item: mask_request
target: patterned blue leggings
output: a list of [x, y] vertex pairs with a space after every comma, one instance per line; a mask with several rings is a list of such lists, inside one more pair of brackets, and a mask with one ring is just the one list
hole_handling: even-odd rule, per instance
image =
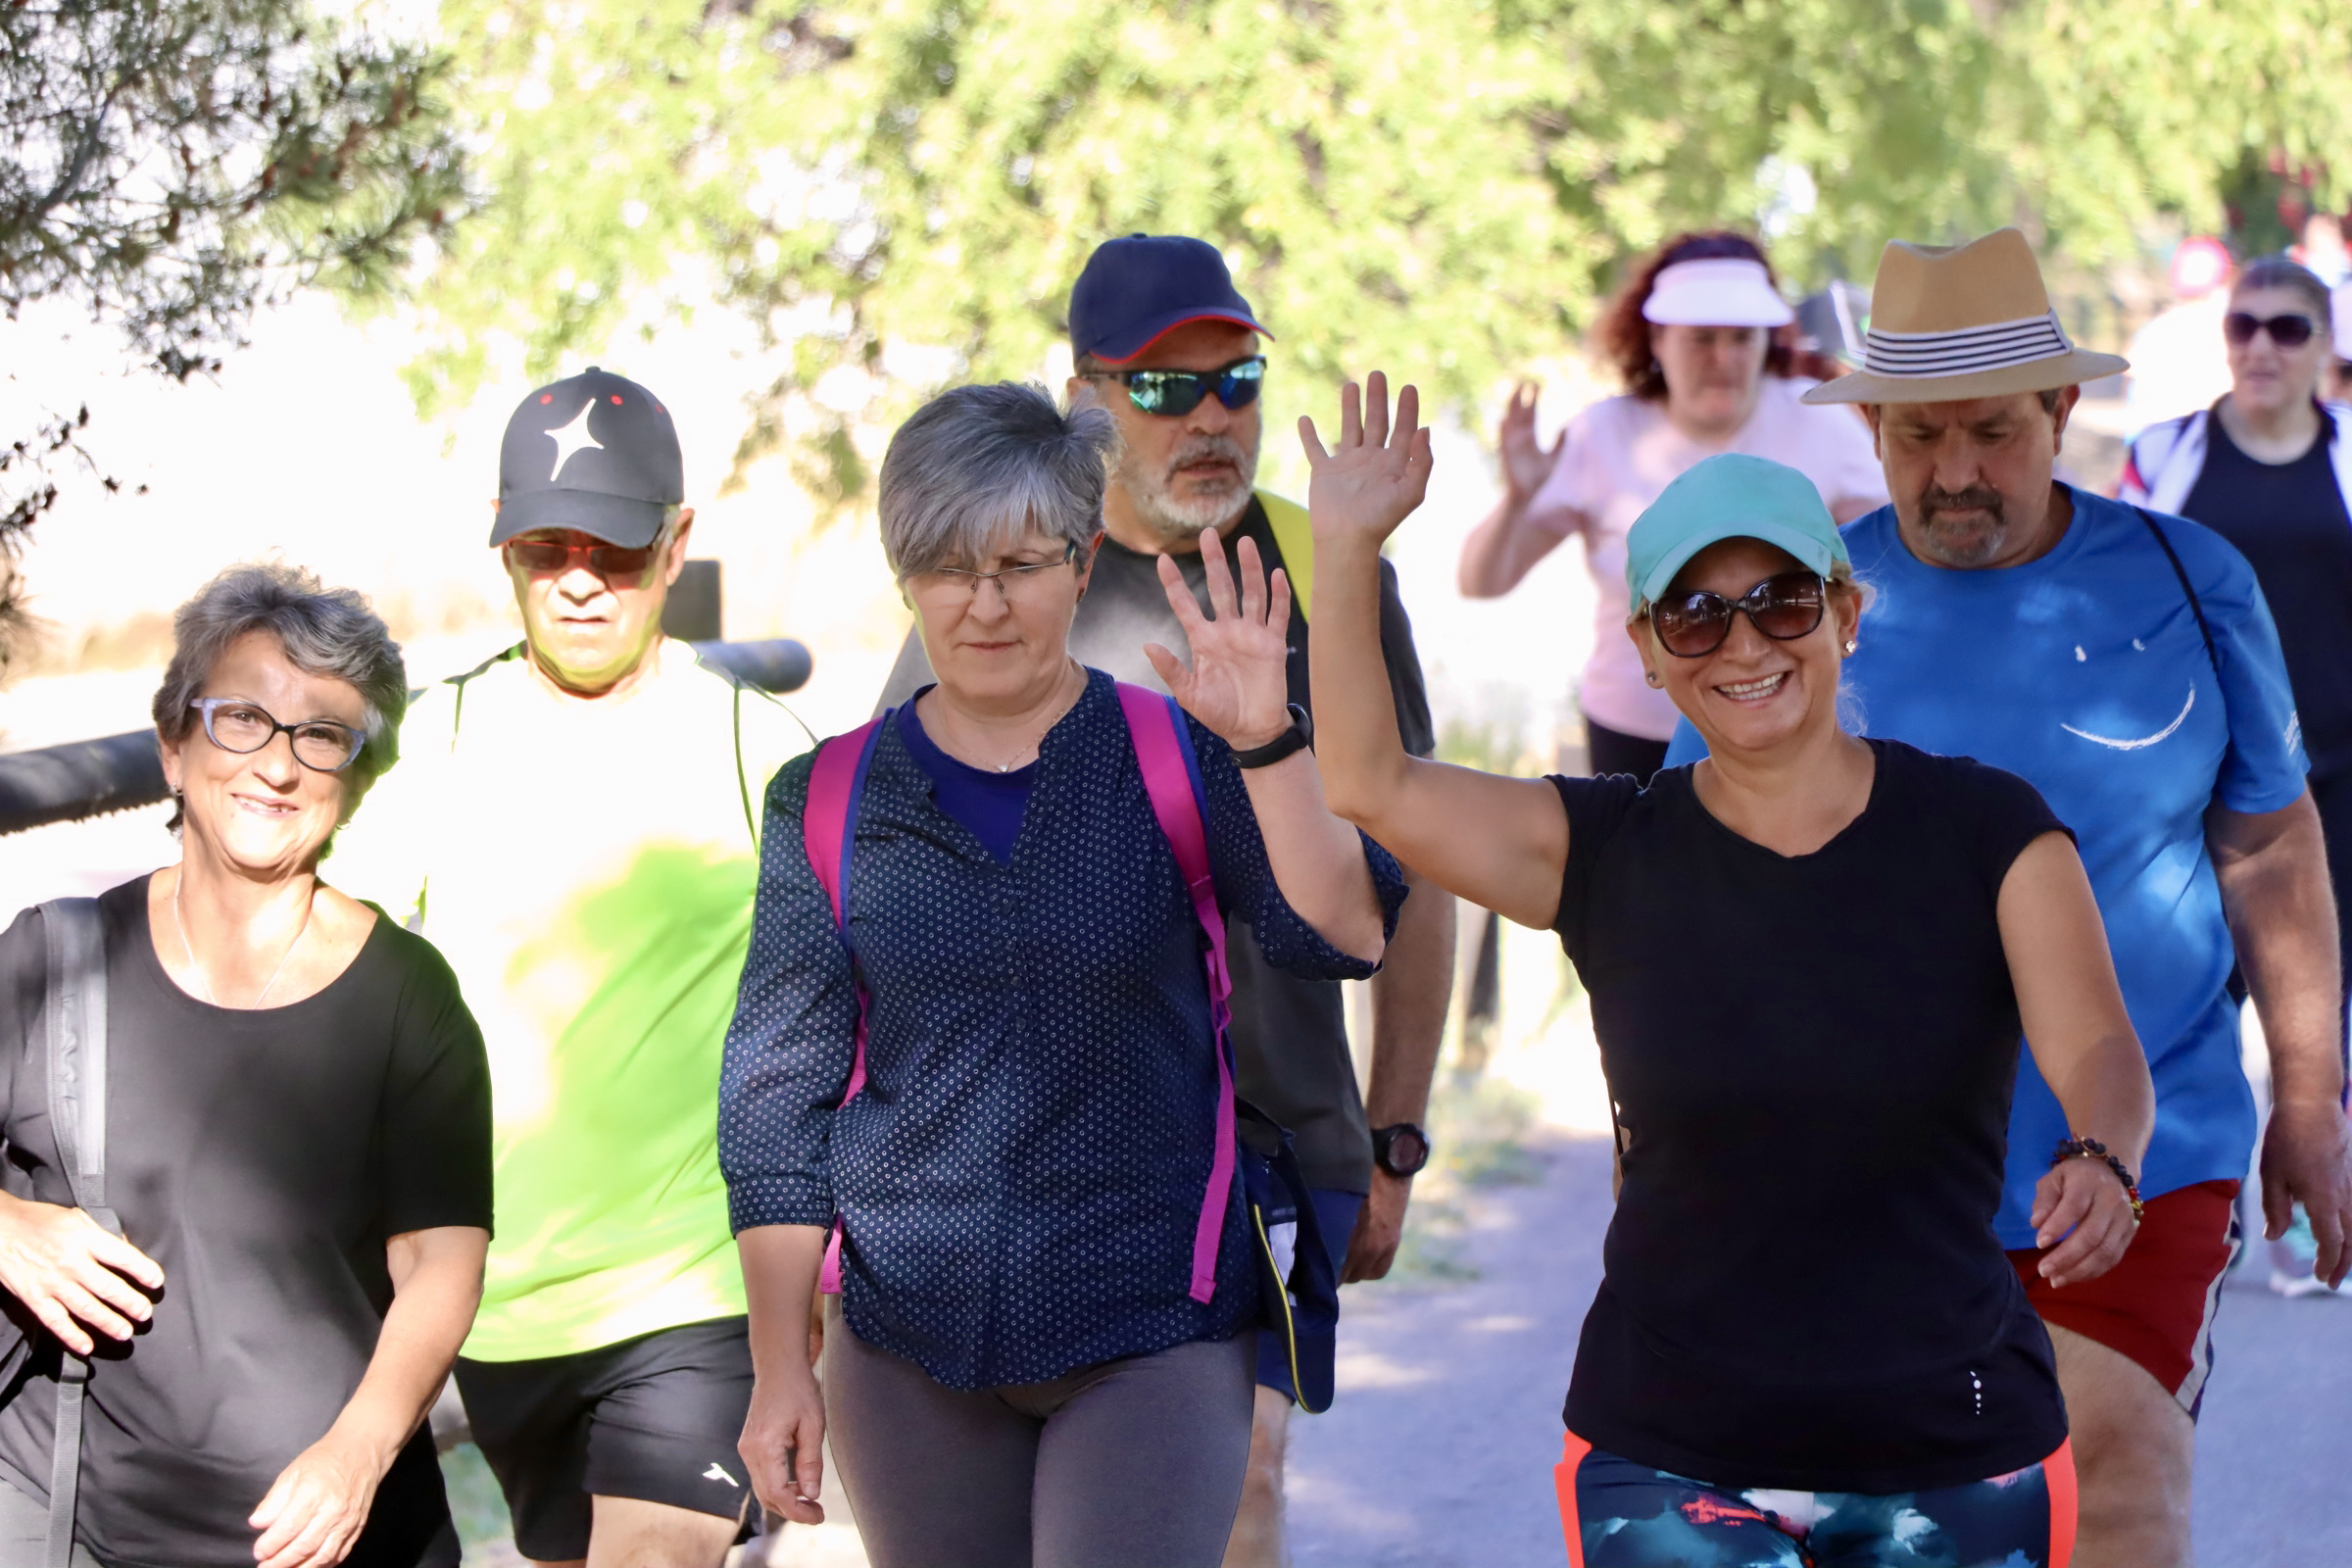
[[1555, 1474], [1571, 1568], [2068, 1568], [2075, 1537], [2075, 1476], [2069, 1444], [2034, 1467], [1968, 1485], [1887, 1495], [1721, 1487], [1665, 1472], [1593, 1448], [1571, 1433]]

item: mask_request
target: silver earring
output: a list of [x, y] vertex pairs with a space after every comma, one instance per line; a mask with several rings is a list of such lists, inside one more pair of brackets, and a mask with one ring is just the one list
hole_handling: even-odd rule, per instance
[[1843, 645], [1843, 653], [1849, 656], [1855, 653], [1859, 643], [1855, 640], [1849, 639]]
[[1659, 676], [1653, 671], [1645, 671], [1645, 679], [1647, 684], [1654, 688], [1660, 687], [1662, 683]]

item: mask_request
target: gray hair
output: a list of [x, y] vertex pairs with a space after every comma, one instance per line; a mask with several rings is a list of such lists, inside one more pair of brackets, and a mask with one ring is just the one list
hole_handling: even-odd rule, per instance
[[1032, 529], [1075, 545], [1082, 564], [1102, 524], [1102, 501], [1117, 434], [1111, 415], [1095, 406], [1062, 413], [1049, 393], [1035, 385], [1006, 382], [954, 388], [930, 400], [901, 426], [890, 443], [880, 474], [880, 527], [886, 556], [900, 579], [957, 560], [977, 564], [996, 546]]
[[[280, 564], [244, 564], [223, 570], [174, 612], [174, 652], [151, 706], [156, 728], [167, 746], [183, 740], [197, 721], [192, 707], [225, 650], [247, 632], [264, 631], [274, 637], [290, 663], [309, 675], [345, 681], [363, 698], [366, 746], [347, 770], [350, 786], [346, 813], [398, 757], [398, 727], [409, 700], [408, 678], [400, 649], [365, 597], [352, 589], [328, 589], [308, 569]], [[170, 826], [176, 828], [182, 819], [176, 809]]]

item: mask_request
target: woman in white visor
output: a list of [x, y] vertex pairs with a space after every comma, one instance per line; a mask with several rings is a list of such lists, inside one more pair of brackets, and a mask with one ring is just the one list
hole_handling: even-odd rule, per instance
[[1845, 409], [1802, 406], [1798, 396], [1815, 382], [1793, 374], [1793, 352], [1780, 331], [1794, 319], [1757, 244], [1734, 232], [1679, 235], [1642, 263], [1597, 323], [1593, 345], [1621, 375], [1626, 391], [1583, 411], [1548, 449], [1537, 438], [1536, 388], [1523, 384], [1507, 405], [1498, 435], [1506, 491], [1494, 511], [1466, 540], [1459, 569], [1459, 589], [1470, 598], [1499, 597], [1571, 533], [1582, 534], [1597, 598], [1593, 648], [1579, 690], [1592, 774], [1627, 773], [1645, 780], [1662, 765], [1678, 715], [1662, 693], [1647, 686], [1636, 651], [1619, 630], [1629, 614], [1624, 578], [1625, 532], [1670, 482], [1707, 456], [1735, 452], [1769, 458], [1810, 477], [1839, 525], [1886, 502], [1886, 491], [1866, 426]]

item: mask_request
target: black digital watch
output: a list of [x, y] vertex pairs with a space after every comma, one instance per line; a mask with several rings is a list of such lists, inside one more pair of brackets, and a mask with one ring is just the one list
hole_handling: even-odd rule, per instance
[[1431, 1146], [1426, 1132], [1418, 1124], [1403, 1122], [1374, 1130], [1372, 1136], [1375, 1163], [1388, 1174], [1398, 1179], [1409, 1179], [1424, 1169], [1430, 1157]]
[[1246, 769], [1267, 766], [1312, 745], [1312, 719], [1303, 706], [1294, 703], [1287, 706], [1293, 722], [1290, 727], [1265, 745], [1250, 749], [1233, 751], [1232, 756], [1237, 766]]

